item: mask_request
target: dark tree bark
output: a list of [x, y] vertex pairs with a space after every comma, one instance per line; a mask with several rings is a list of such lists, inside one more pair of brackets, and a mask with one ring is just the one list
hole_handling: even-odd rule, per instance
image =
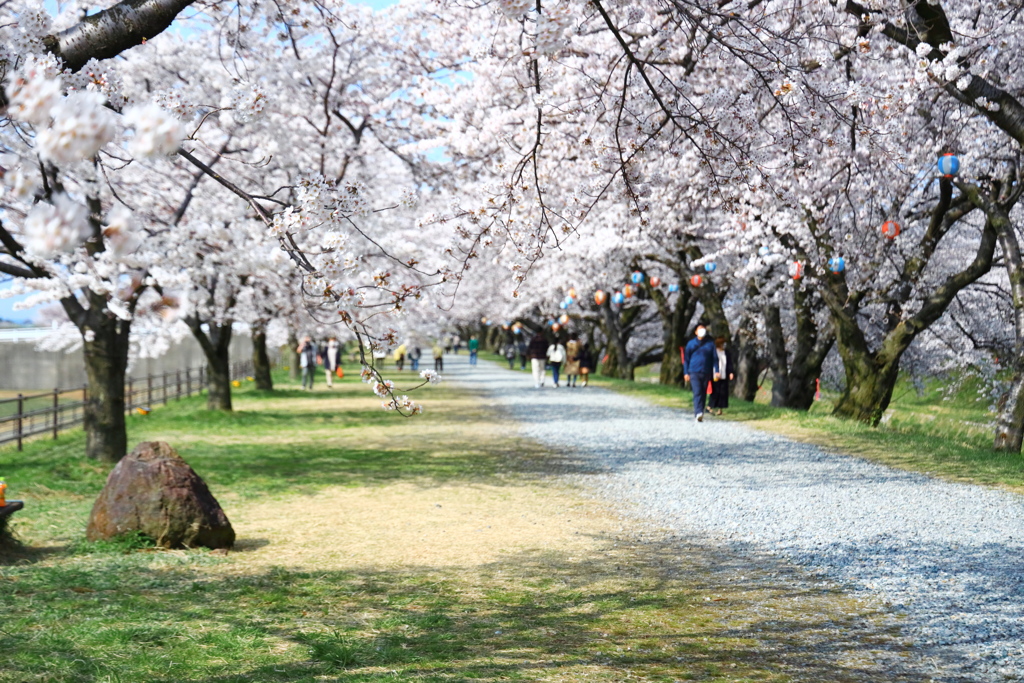
[[201, 347], [207, 360], [207, 408], [211, 410], [232, 411], [230, 364], [230, 345], [232, 333], [232, 321], [212, 322], [205, 323], [208, 329], [203, 329], [204, 322], [196, 316], [189, 316], [185, 320]]
[[84, 340], [83, 351], [88, 383], [87, 398], [84, 408], [84, 427], [86, 434], [86, 453], [89, 458], [110, 463], [117, 463], [127, 452], [125, 385], [129, 348], [130, 322], [100, 313], [89, 315], [85, 330], [93, 333]]
[[871, 350], [865, 335], [857, 323], [855, 298], [843, 297], [846, 289], [844, 280], [840, 285], [822, 288], [823, 295], [831, 310], [837, 345], [844, 364], [847, 386], [834, 411], [837, 416], [854, 419], [876, 426], [889, 405], [898, 375], [900, 361], [903, 354], [919, 334], [940, 318], [959, 291], [976, 281], [990, 270], [997, 240], [996, 233], [991, 221], [986, 221], [975, 258], [967, 268], [950, 276], [926, 298], [921, 308], [916, 314], [905, 319], [899, 319], [900, 310], [890, 308], [890, 329], [877, 350]]
[[961, 182], [957, 185], [970, 199], [973, 204], [983, 211], [995, 230], [1002, 250], [1003, 262], [1011, 288], [1015, 342], [1013, 356], [1009, 365], [1012, 373], [1009, 389], [1001, 401], [997, 417], [993, 448], [999, 452], [1020, 453], [1024, 440], [1024, 259], [1010, 214], [1024, 190], [1016, 176], [1016, 171], [1011, 171], [1011, 177], [993, 183], [990, 192], [983, 192], [977, 185]]
[[271, 364], [266, 343], [266, 328], [262, 325], [254, 325], [252, 329], [252, 337], [253, 351], [252, 355], [255, 385], [257, 389], [265, 391], [273, 391], [273, 382], [271, 372]]
[[62, 60], [65, 66], [75, 73], [91, 59], [103, 60], [111, 58], [130, 48], [141, 44], [166, 30], [182, 10], [193, 4], [195, 0], [124, 0], [112, 7], [87, 17], [77, 24], [61, 32], [44, 37], [43, 42], [47, 50]]
[[813, 404], [822, 365], [836, 339], [830, 330], [820, 336], [815, 319], [815, 308], [812, 303], [813, 296], [804, 286], [797, 286], [794, 292], [794, 309], [796, 328], [791, 360], [788, 351], [779, 308], [775, 306], [765, 307], [764, 316], [768, 346], [768, 364], [773, 377], [771, 405], [807, 411]]
[[[736, 354], [736, 368], [735, 377], [731, 386], [732, 395], [738, 399], [752, 403], [757, 395], [760, 363], [757, 345], [757, 330], [756, 319], [752, 312], [746, 311], [742, 316], [732, 344]], [[758, 288], [751, 280], [747, 285], [746, 292], [747, 301], [753, 300], [758, 295]]]

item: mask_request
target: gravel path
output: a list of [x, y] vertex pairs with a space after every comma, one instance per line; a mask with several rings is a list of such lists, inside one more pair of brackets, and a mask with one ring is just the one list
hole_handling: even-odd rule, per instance
[[471, 369], [462, 357], [445, 357], [449, 378], [489, 393], [522, 427], [524, 435], [557, 449], [574, 451], [597, 469], [595, 474], [580, 477], [587, 487], [657, 527], [672, 529], [681, 536], [719, 543], [733, 550], [774, 553], [850, 588], [881, 597], [903, 616], [901, 623], [936, 681], [989, 681], [1024, 680], [1024, 497], [977, 486], [949, 483], [876, 465], [856, 458], [826, 453], [815, 447], [725, 421], [693, 422], [692, 411], [664, 408], [598, 388], [547, 388], [535, 390], [527, 373], [512, 373], [486, 361]]

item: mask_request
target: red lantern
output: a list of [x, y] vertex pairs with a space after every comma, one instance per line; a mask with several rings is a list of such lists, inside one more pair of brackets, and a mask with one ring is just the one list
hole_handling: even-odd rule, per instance
[[560, 330], [562, 326], [558, 323], [554, 323], [551, 327], [552, 331], [553, 332], [557, 334]]
[[594, 295], [594, 299], [595, 303], [599, 306], [603, 305], [607, 299], [607, 294], [601, 290], [597, 290]]
[[634, 289], [633, 285], [628, 284], [623, 287], [622, 291], [623, 295], [627, 298], [631, 298], [634, 293]]
[[576, 298], [577, 300], [577, 293], [575, 289], [571, 287], [567, 292], [568, 296], [575, 300]]
[[800, 279], [802, 277], [804, 269], [804, 265], [799, 261], [795, 261], [790, 264], [789, 272], [793, 279], [796, 280]]
[[897, 222], [889, 220], [884, 222], [881, 229], [882, 235], [890, 239], [894, 239], [901, 233], [901, 227]]
[[689, 281], [692, 287], [700, 287], [703, 282], [702, 276], [698, 275], [693, 275]]
[[656, 276], [652, 276], [649, 281], [651, 286], [655, 288], [659, 287], [661, 283], [661, 282], [660, 278]]

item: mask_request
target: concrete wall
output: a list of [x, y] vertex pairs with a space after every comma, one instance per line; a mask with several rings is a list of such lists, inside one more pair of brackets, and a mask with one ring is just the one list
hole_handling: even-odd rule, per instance
[[[0, 390], [31, 391], [48, 391], [55, 388], [68, 389], [80, 387], [87, 382], [81, 349], [70, 353], [37, 351], [35, 342], [0, 342]], [[130, 378], [138, 378], [203, 366], [206, 362], [199, 344], [191, 336], [169, 349], [165, 356], [155, 359], [137, 359], [129, 371]], [[251, 338], [246, 334], [235, 331], [231, 345], [231, 360], [250, 360], [252, 352]], [[268, 349], [272, 360], [276, 360], [277, 349]]]

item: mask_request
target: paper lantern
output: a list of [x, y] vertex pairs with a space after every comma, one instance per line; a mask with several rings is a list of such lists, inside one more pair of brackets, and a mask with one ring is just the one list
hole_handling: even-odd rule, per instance
[[649, 281], [651, 287], [655, 288], [660, 287], [661, 282], [660, 278], [656, 276], [652, 276]]
[[960, 163], [958, 157], [951, 153], [945, 153], [938, 158], [937, 165], [939, 173], [945, 178], [952, 178], [958, 174]]
[[644, 274], [639, 271], [634, 271], [631, 275], [631, 282], [634, 284], [641, 284], [644, 280]]
[[704, 270], [709, 273], [713, 272], [716, 270], [717, 266], [715, 262], [709, 262], [704, 265]]
[[552, 332], [556, 333], [556, 334], [560, 331], [561, 327], [557, 322], [551, 325]]
[[607, 299], [607, 294], [601, 290], [597, 290], [594, 295], [594, 299], [595, 303], [599, 306], [603, 305]]
[[631, 298], [634, 293], [634, 287], [628, 284], [623, 287], [622, 292], [625, 298]]
[[834, 257], [829, 259], [828, 264], [829, 268], [831, 272], [837, 274], [843, 272], [845, 269], [845, 259], [842, 257]]
[[612, 303], [617, 304], [621, 304], [624, 302], [625, 298], [622, 292], [616, 291], [612, 296]]
[[569, 306], [573, 305], [575, 302], [575, 298], [571, 296], [567, 296], [565, 300], [566, 305]]
[[674, 293], [679, 292], [680, 288], [680, 284], [675, 283], [668, 285], [668, 290], [670, 293]]
[[559, 303], [560, 310], [561, 309], [566, 309], [568, 305], [565, 300]]
[[691, 286], [696, 287], [700, 287], [703, 282], [702, 276], [698, 275], [693, 275], [689, 281]]
[[552, 319], [550, 319], [546, 322], [546, 326], [551, 327], [557, 323]]
[[558, 319], [560, 324], [565, 325], [569, 323], [570, 318], [568, 314], [562, 314]]
[[577, 292], [574, 288], [570, 287], [567, 293], [569, 298], [574, 299], [574, 301], [577, 297]]
[[894, 239], [901, 233], [901, 227], [897, 222], [890, 220], [886, 220], [882, 226], [881, 231], [884, 236], [890, 239]]
[[506, 331], [510, 329], [510, 325], [507, 323], [506, 323], [502, 325], [502, 329]]
[[486, 317], [482, 317], [481, 319], [481, 323], [485, 325], [488, 323], [488, 319]]
[[758, 254], [763, 257], [768, 256], [771, 252], [770, 248], [766, 246], [761, 246], [758, 250]]
[[798, 261], [795, 261], [790, 264], [789, 271], [790, 276], [795, 280], [799, 279], [803, 276], [804, 267], [802, 263]]

